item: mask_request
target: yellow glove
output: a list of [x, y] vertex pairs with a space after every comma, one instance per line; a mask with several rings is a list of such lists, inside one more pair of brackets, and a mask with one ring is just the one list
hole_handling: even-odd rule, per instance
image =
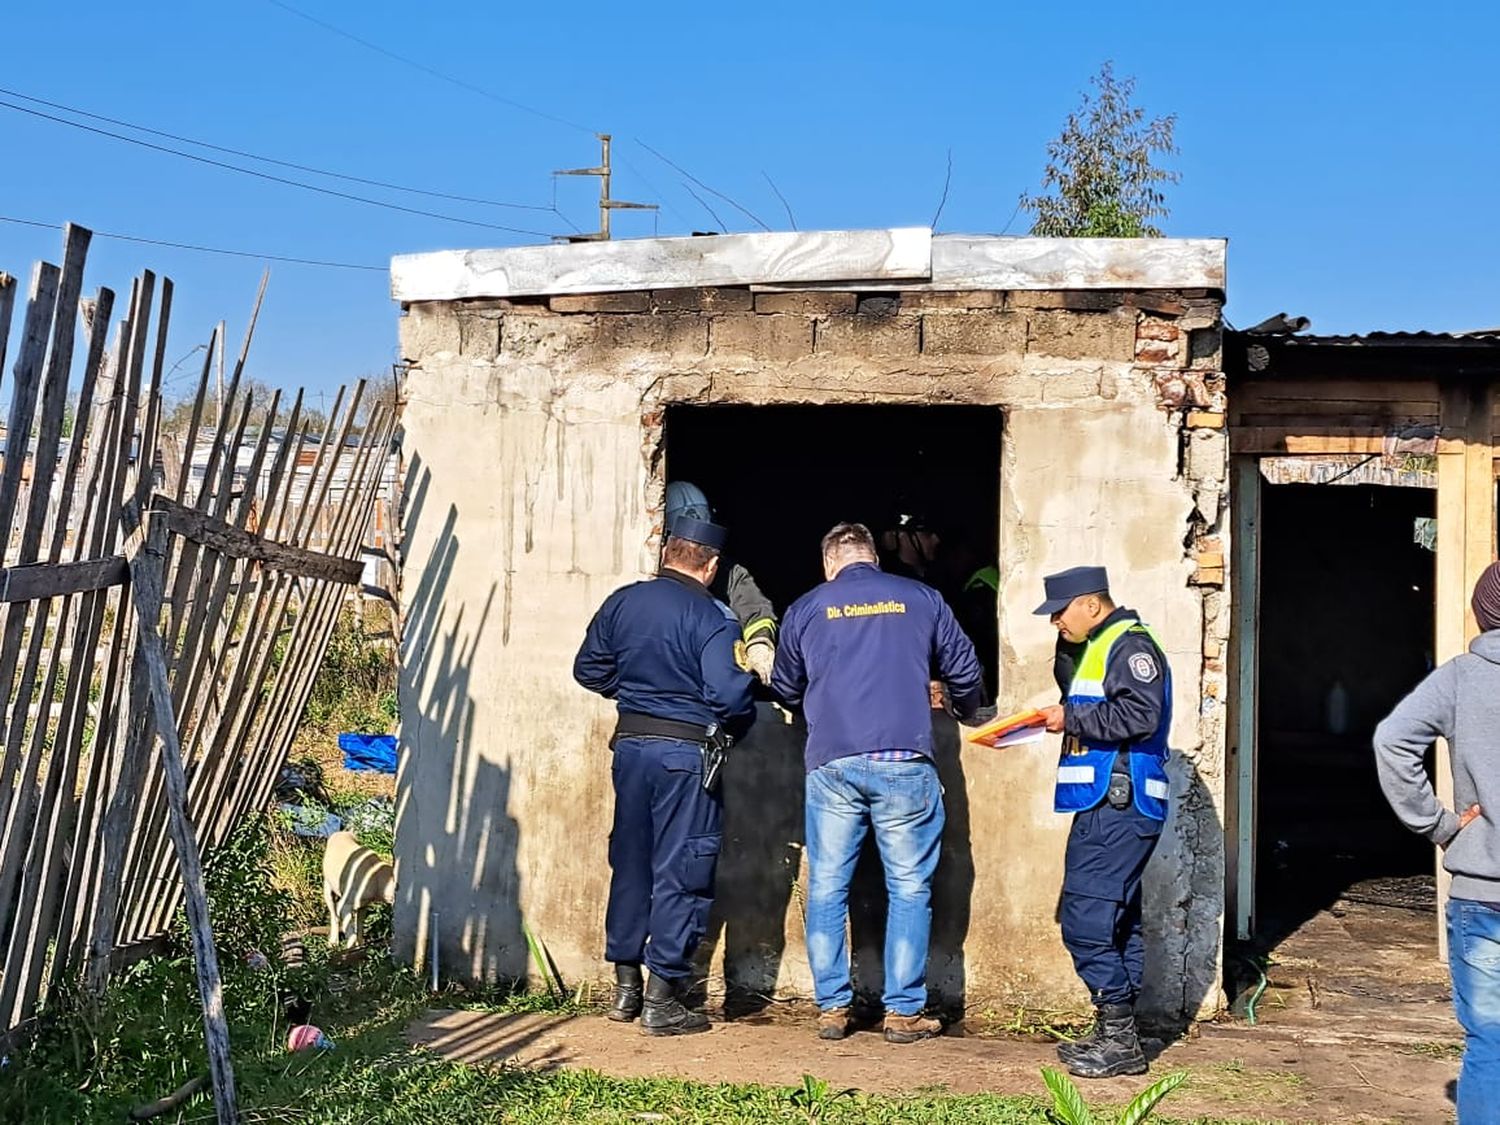
[[764, 684], [769, 686], [775, 657], [775, 648], [773, 643], [766, 639], [759, 638], [749, 643], [746, 650], [746, 658], [752, 672]]

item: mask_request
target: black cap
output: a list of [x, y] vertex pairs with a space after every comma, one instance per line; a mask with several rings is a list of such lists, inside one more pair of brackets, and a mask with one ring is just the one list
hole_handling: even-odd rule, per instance
[[680, 515], [673, 523], [669, 531], [669, 537], [682, 539], [721, 551], [727, 540], [727, 529], [719, 525], [706, 521]]
[[1046, 599], [1033, 613], [1037, 615], [1051, 616], [1066, 608], [1075, 598], [1094, 593], [1107, 593], [1109, 588], [1106, 568], [1097, 566], [1079, 566], [1044, 578]]

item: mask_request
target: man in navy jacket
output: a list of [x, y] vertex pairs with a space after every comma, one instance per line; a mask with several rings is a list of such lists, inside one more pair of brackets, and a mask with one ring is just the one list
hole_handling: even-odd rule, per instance
[[982, 672], [973, 647], [939, 593], [922, 583], [881, 572], [871, 531], [861, 524], [836, 525], [821, 541], [826, 582], [791, 605], [784, 618], [771, 685], [786, 703], [803, 707], [809, 731], [806, 746], [807, 946], [820, 1013], [819, 1038], [840, 1039], [847, 1033], [852, 991], [845, 933], [850, 881], [866, 833], [872, 828], [883, 860], [889, 903], [884, 958], [885, 1038], [906, 1044], [939, 1033], [940, 1023], [921, 1014], [926, 1002], [925, 975], [931, 921], [930, 894], [945, 822], [942, 794], [933, 758], [932, 712], [928, 688], [933, 668], [947, 685], [956, 714], [965, 721], [977, 717], [984, 704]]

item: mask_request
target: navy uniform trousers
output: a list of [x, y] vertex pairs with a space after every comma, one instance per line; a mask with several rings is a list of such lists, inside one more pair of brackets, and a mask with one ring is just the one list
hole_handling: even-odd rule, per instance
[[1059, 914], [1063, 941], [1095, 1004], [1133, 1004], [1141, 989], [1144, 966], [1141, 885], [1145, 867], [1159, 840], [1162, 824], [1142, 814], [1133, 806], [1118, 810], [1107, 803], [1075, 815], [1066, 848], [1064, 881]]
[[644, 963], [653, 975], [676, 980], [691, 975], [693, 955], [706, 932], [721, 841], [722, 801], [702, 789], [702, 759], [699, 747], [691, 742], [656, 737], [621, 736], [614, 739], [612, 774], [616, 805], [608, 852], [612, 875], [606, 917], [606, 960], [615, 963]]

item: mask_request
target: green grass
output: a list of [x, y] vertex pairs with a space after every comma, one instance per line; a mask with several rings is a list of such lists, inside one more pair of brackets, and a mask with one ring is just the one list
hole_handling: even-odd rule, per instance
[[[208, 867], [210, 902], [218, 939], [239, 1099], [245, 1121], [367, 1125], [407, 1123], [682, 1122], [716, 1125], [745, 1122], [909, 1123], [913, 1125], [1046, 1125], [1040, 1076], [1036, 1096], [952, 1095], [933, 1088], [899, 1098], [833, 1090], [813, 1075], [794, 1088], [614, 1078], [587, 1071], [478, 1067], [452, 1062], [406, 1045], [402, 1032], [421, 1011], [437, 1005], [498, 1011], [578, 1013], [589, 1009], [591, 997], [518, 994], [501, 989], [429, 995], [418, 977], [379, 956], [339, 969], [319, 942], [307, 942], [307, 965], [256, 970], [244, 958], [252, 948], [275, 958], [277, 940], [295, 908], [269, 876], [268, 824], [247, 825]], [[56, 996], [33, 1041], [11, 1050], [10, 1064], [0, 1071], [0, 1120], [52, 1125], [116, 1125], [132, 1107], [164, 1096], [207, 1069], [191, 957], [181, 953], [140, 963], [117, 975], [103, 1001], [94, 1005]], [[288, 1054], [281, 993], [290, 988], [313, 1003], [312, 1020], [336, 1043], [334, 1050]], [[205, 1122], [214, 1117], [206, 1092], [159, 1122]]]
[[[724, 1125], [745, 1122], [909, 1123], [913, 1125], [1044, 1125], [1049, 1121], [1039, 1096], [951, 1095], [935, 1089], [900, 1098], [820, 1090], [817, 1082], [797, 1088], [701, 1084], [668, 1079], [620, 1079], [585, 1071], [545, 1071], [457, 1064], [407, 1046], [401, 1032], [419, 1012], [435, 1004], [458, 1004], [501, 1011], [577, 1011], [571, 1002], [556, 1003], [534, 994], [427, 995], [417, 978], [379, 958], [340, 972], [330, 967], [322, 950], [309, 947], [311, 963], [300, 971], [305, 988], [320, 998], [313, 1019], [336, 1043], [334, 1050], [290, 1055], [283, 1050], [286, 1030], [274, 1003], [275, 986], [295, 974], [258, 973], [227, 964], [226, 1006], [231, 1015], [238, 1091], [246, 1121], [316, 1122], [320, 1125], [378, 1125], [414, 1122], [597, 1123], [668, 1121]], [[49, 1125], [117, 1123], [133, 1105], [165, 1095], [205, 1067], [189, 960], [179, 958], [142, 964], [126, 975], [92, 1025], [100, 1036], [97, 1049], [78, 1017], [48, 1026], [32, 1049], [15, 1055], [0, 1088], [0, 1119]], [[211, 1120], [211, 1103], [205, 1093], [162, 1122]]]

